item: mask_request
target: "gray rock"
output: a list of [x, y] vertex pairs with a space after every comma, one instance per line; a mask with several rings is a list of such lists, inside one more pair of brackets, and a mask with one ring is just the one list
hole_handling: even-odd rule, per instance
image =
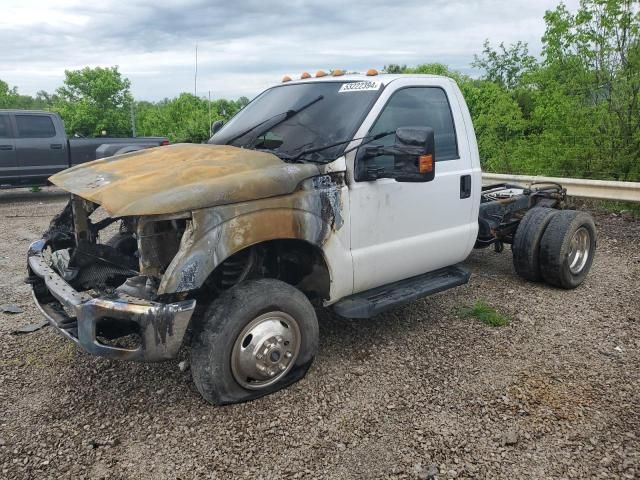
[[23, 311], [20, 307], [15, 304], [4, 304], [0, 305], [0, 311], [4, 313], [16, 314], [20, 313], [24, 312]]
[[417, 479], [422, 480], [436, 480], [439, 473], [438, 465], [433, 464], [426, 468], [420, 463], [417, 464], [413, 466], [413, 471], [414, 475]]
[[515, 445], [519, 440], [519, 435], [517, 430], [512, 428], [513, 429], [510, 429], [502, 435], [501, 442], [502, 446], [509, 445]]
[[426, 469], [425, 474], [423, 478], [426, 480], [436, 480], [438, 477], [439, 473], [439, 469], [437, 465], [436, 464], [432, 464]]
[[31, 324], [20, 327], [16, 329], [11, 332], [12, 334], [17, 335], [32, 333], [41, 329], [49, 325], [47, 320], [35, 324]]

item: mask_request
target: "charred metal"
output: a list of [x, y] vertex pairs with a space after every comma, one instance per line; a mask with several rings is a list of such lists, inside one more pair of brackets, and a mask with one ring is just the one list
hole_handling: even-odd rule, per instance
[[189, 326], [198, 299], [211, 299], [248, 278], [275, 278], [296, 286], [318, 305], [330, 297], [330, 275], [322, 247], [344, 224], [342, 209], [345, 186], [343, 173], [326, 173], [303, 179], [291, 193], [197, 209], [185, 213], [114, 216], [105, 215], [105, 206], [74, 194], [61, 213], [55, 217], [40, 241], [33, 243], [28, 254], [29, 278], [37, 304], [48, 319], [63, 334], [91, 353], [112, 358], [152, 361], [169, 358], [175, 355]]
[[321, 249], [301, 240], [274, 240], [249, 247], [233, 255], [220, 264], [210, 275], [204, 283], [198, 294], [210, 298], [226, 290], [247, 279], [264, 278], [275, 278], [295, 286], [302, 291], [313, 301], [320, 305], [322, 300], [329, 298], [330, 278], [329, 271], [324, 259]]
[[164, 274], [158, 289], [159, 294], [184, 292], [201, 288], [223, 263], [246, 249], [278, 240], [297, 240], [321, 250], [332, 234], [341, 228], [344, 222], [342, 215], [342, 196], [345, 191], [343, 174], [329, 174], [304, 180], [292, 194], [193, 211], [190, 225], [182, 237], [178, 252]]
[[[105, 217], [98, 220], [100, 206], [73, 195], [66, 207], [51, 223], [42, 240], [32, 243], [28, 254], [29, 280], [33, 287], [34, 297], [42, 312], [59, 331], [91, 353], [114, 358], [155, 361], [170, 358], [177, 353], [195, 306], [193, 299], [158, 297], [157, 288], [161, 275], [176, 253], [188, 220], [186, 215], [143, 217]], [[101, 238], [114, 223], [119, 226], [103, 244]], [[112, 341], [126, 337], [134, 341], [125, 346]]]

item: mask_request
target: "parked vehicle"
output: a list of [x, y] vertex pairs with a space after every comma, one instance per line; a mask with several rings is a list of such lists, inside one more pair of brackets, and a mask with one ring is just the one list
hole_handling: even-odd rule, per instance
[[[565, 193], [560, 185], [495, 185], [482, 187], [479, 156], [471, 118], [461, 92], [451, 78], [423, 75], [343, 75], [337, 73], [282, 83], [263, 92], [217, 132], [206, 145], [176, 145], [131, 153], [74, 167], [51, 177], [51, 182], [72, 193], [71, 200], [43, 236], [28, 248], [28, 272], [36, 303], [55, 328], [90, 353], [116, 359], [155, 361], [174, 358], [183, 343], [190, 343], [192, 376], [199, 391], [210, 403], [225, 404], [251, 400], [289, 385], [305, 376], [318, 350], [318, 325], [314, 307], [327, 307], [347, 318], [369, 318], [398, 305], [466, 283], [471, 273], [461, 265], [473, 248], [512, 246], [516, 273], [527, 279], [565, 288], [577, 288], [590, 270], [596, 246], [596, 230], [589, 214], [562, 209]], [[117, 223], [118, 233], [108, 238], [105, 228]]]
[[90, 138], [67, 138], [62, 120], [57, 113], [38, 111], [16, 110], [0, 110], [0, 186], [45, 185], [48, 177], [70, 167], [100, 158], [168, 144], [168, 139], [163, 137], [114, 138], [110, 137]]

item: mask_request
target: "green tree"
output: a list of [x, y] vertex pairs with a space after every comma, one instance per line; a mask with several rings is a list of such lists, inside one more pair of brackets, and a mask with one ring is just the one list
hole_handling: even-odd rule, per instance
[[11, 87], [4, 81], [0, 80], [0, 108], [17, 109], [44, 110], [50, 109], [51, 103], [47, 93], [43, 91], [40, 91], [35, 98], [28, 95], [19, 94], [16, 86]]
[[577, 155], [585, 175], [628, 180], [640, 179], [640, 37], [640, 2], [636, 0], [582, 0], [577, 11], [571, 14], [563, 4], [545, 14], [546, 30], [543, 38], [544, 50], [544, 69], [538, 79], [538, 86], [542, 91], [559, 93], [571, 98], [571, 111], [566, 111], [565, 123], [556, 126], [557, 130], [571, 128], [578, 136], [578, 140], [586, 146], [583, 153]]
[[173, 99], [166, 99], [158, 103], [144, 102], [138, 102], [136, 106], [136, 128], [139, 135], [167, 136], [173, 142], [201, 143], [209, 139], [210, 124], [218, 120], [228, 120], [250, 101], [245, 97], [240, 97], [237, 101], [222, 99], [214, 100], [209, 104], [208, 100], [187, 93], [183, 93]]
[[391, 65], [385, 65], [383, 68], [383, 72], [391, 74], [398, 74], [407, 73], [408, 68], [407, 65], [389, 64]]
[[15, 96], [17, 95], [17, 90], [15, 87], [11, 88], [9, 86], [6, 82], [0, 80], [0, 108], [13, 108], [15, 100]]
[[65, 70], [65, 78], [63, 86], [56, 90], [57, 97], [53, 103], [53, 108], [58, 111], [64, 120], [68, 133], [77, 132], [87, 136], [100, 135], [102, 131], [106, 131], [109, 136], [127, 136], [131, 134], [130, 115], [130, 108], [133, 100], [130, 91], [130, 81], [121, 75], [117, 66], [104, 68], [100, 67], [93, 68], [87, 67], [80, 70]]
[[485, 40], [483, 51], [481, 56], [475, 55], [472, 64], [473, 68], [478, 68], [484, 71], [483, 79], [496, 83], [508, 89], [514, 89], [519, 86], [523, 75], [532, 70], [536, 67], [537, 63], [536, 58], [529, 54], [527, 44], [519, 41], [506, 48], [503, 42], [499, 44], [498, 49], [494, 49], [490, 44], [489, 40]]

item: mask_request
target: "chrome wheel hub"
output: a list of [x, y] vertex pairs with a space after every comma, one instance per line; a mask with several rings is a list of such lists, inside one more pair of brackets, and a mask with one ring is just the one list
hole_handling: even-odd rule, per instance
[[589, 257], [590, 249], [590, 235], [588, 231], [585, 227], [579, 227], [573, 235], [570, 242], [570, 250], [568, 256], [568, 261], [570, 272], [575, 275], [580, 273], [584, 268]]
[[294, 364], [299, 352], [301, 336], [299, 327], [295, 319], [286, 313], [278, 311], [262, 314], [250, 322], [242, 331], [235, 341], [232, 352], [231, 367], [234, 378], [244, 388], [256, 390], [265, 388], [277, 382], [287, 374]]

